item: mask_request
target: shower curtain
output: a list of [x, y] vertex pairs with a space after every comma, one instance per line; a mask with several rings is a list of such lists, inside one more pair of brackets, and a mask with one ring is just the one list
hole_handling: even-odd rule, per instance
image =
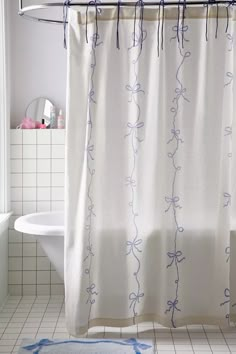
[[235, 13], [232, 7], [227, 8], [218, 6], [193, 8], [187, 8], [184, 15], [176, 8], [165, 7], [163, 20], [163, 8], [151, 8], [136, 6], [136, 17], [134, 8], [89, 8], [87, 14], [74, 9], [69, 11], [68, 69], [66, 168], [66, 193], [65, 278], [67, 326], [70, 333], [74, 335], [84, 334], [91, 326], [128, 326], [144, 321], [155, 321], [167, 327], [175, 327], [190, 324], [207, 324], [228, 325], [232, 319], [236, 298], [232, 294], [230, 283], [230, 248], [234, 227], [234, 174], [235, 117], [233, 84], [235, 56], [234, 41]]

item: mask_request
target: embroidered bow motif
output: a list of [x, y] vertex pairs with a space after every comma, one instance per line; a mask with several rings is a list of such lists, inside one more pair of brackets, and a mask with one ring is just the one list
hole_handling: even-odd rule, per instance
[[[139, 141], [137, 142], [142, 142], [143, 140], [138, 137], [137, 133], [137, 129], [139, 129], [143, 127], [144, 125], [144, 123], [139, 121], [137, 121], [134, 123], [129, 122], [128, 121], [127, 126], [130, 130], [129, 131], [125, 136], [125, 138], [131, 135], [132, 134], [134, 134], [136, 139]], [[137, 150], [135, 149], [134, 148], [134, 152], [137, 153]]]
[[136, 47], [141, 46], [141, 45], [145, 40], [147, 36], [147, 31], [142, 29], [139, 26], [139, 33], [134, 33], [133, 31], [132, 36], [132, 40], [133, 44], [130, 48], [129, 46], [129, 50], [133, 48], [134, 47]]
[[129, 299], [130, 300], [131, 300], [130, 306], [128, 307], [130, 308], [135, 304], [133, 303], [139, 302], [139, 299], [143, 297], [144, 297], [144, 293], [139, 293], [137, 294], [133, 292], [131, 294], [130, 292]]
[[95, 302], [95, 300], [90, 298], [93, 296], [91, 295], [98, 295], [98, 292], [95, 291], [96, 286], [95, 285], [93, 282], [89, 287], [86, 288], [86, 290], [89, 295], [89, 296], [86, 303], [90, 302], [91, 304]]
[[172, 39], [177, 39], [177, 34], [180, 33], [182, 34], [183, 38], [184, 41], [187, 42], [190, 40], [185, 39], [184, 35], [186, 31], [187, 32], [188, 31], [188, 27], [187, 25], [183, 25], [181, 22], [181, 24], [175, 25], [172, 27], [172, 31], [177, 33], [176, 34], [176, 35], [170, 38], [170, 41], [174, 40]]
[[87, 146], [86, 150], [88, 154], [88, 156], [92, 159], [90, 160], [94, 160], [94, 158], [91, 153], [94, 151], [94, 145], [91, 145]]
[[233, 80], [233, 73], [231, 72], [227, 72], [226, 75], [227, 78], [229, 78], [229, 81], [228, 82], [224, 84], [224, 88], [225, 87], [231, 84]]
[[180, 133], [180, 130], [178, 129], [171, 129], [171, 133], [173, 134], [172, 137], [167, 143], [168, 144], [171, 142], [175, 139], [178, 141], [182, 142], [181, 143], [185, 142], [179, 137]]
[[168, 212], [171, 206], [173, 206], [173, 208], [177, 208], [181, 209], [182, 207], [180, 205], [176, 205], [177, 201], [178, 203], [180, 199], [178, 196], [173, 196], [175, 197], [165, 197], [165, 200], [168, 204], [169, 202], [169, 205], [167, 209], [166, 208], [165, 212]]
[[182, 258], [183, 253], [182, 255], [182, 251], [176, 251], [174, 252], [168, 252], [167, 254], [170, 259], [171, 259], [171, 262], [168, 266], [167, 264], [167, 268], [171, 266], [172, 266], [173, 262], [176, 261], [178, 263], [182, 262], [185, 258], [184, 255]]
[[224, 130], [225, 132], [224, 136], [227, 136], [232, 135], [232, 127], [231, 126], [227, 126], [227, 128], [226, 126]]
[[229, 47], [228, 51], [232, 51], [233, 47], [233, 43], [234, 39], [232, 35], [228, 33], [226, 36], [227, 38], [230, 42], [230, 49]]
[[173, 301], [169, 300], [168, 299], [167, 304], [169, 307], [165, 312], [166, 313], [171, 311], [172, 310], [182, 311], [178, 308], [177, 309], [178, 300], [176, 299]]
[[139, 83], [135, 83], [133, 86], [129, 85], [127, 85], [125, 86], [127, 91], [129, 91], [133, 94], [135, 94], [139, 92], [141, 92], [145, 94], [144, 90], [141, 89], [141, 84]]
[[136, 187], [136, 182], [133, 178], [132, 180], [132, 177], [130, 176], [126, 178], [126, 185], [129, 186], [134, 187], [132, 188]]
[[186, 93], [186, 88], [183, 88], [181, 85], [181, 88], [176, 88], [175, 91], [176, 95], [173, 100], [172, 102], [178, 101], [181, 96], [185, 101], [189, 102], [189, 100], [185, 97], [184, 93]]
[[227, 287], [224, 291], [224, 295], [226, 299], [225, 301], [220, 304], [220, 306], [222, 306], [230, 302], [230, 291]]
[[230, 247], [229, 246], [225, 248], [225, 253], [228, 257], [227, 256], [226, 262], [228, 262], [230, 258]]
[[129, 247], [130, 248], [127, 253], [126, 255], [128, 255], [135, 249], [139, 252], [143, 252], [137, 247], [142, 243], [142, 239], [135, 239], [132, 241], [127, 241], [126, 243], [127, 247]]
[[[91, 101], [96, 104], [96, 102], [94, 98], [93, 97], [95, 94], [95, 92], [92, 88], [89, 92], [88, 96], [89, 98], [90, 103]], [[93, 63], [92, 65], [91, 63], [91, 67], [94, 67]]]
[[225, 207], [229, 207], [227, 206], [231, 205], [231, 195], [229, 193], [225, 192], [224, 194], [224, 198], [226, 198], [226, 200], [224, 206]]

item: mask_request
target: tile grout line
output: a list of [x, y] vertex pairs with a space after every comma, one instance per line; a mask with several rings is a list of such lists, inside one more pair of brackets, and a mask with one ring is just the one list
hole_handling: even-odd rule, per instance
[[62, 303], [58, 316], [58, 318], [57, 318], [53, 333], [52, 337], [54, 340], [54, 336], [56, 331], [57, 325], [59, 321], [60, 316], [62, 312], [62, 310], [65, 302], [63, 299]]
[[192, 339], [190, 333], [188, 329], [188, 326], [186, 326], [186, 330], [188, 334], [192, 349], [193, 353], [195, 353], [195, 351], [193, 347]]
[[[19, 337], [22, 333], [22, 330], [25, 325], [26, 322], [29, 317], [29, 316], [31, 313], [32, 308], [35, 303], [36, 299], [36, 296], [34, 300], [35, 301], [33, 301], [29, 310], [29, 311], [28, 315], [27, 315], [25, 320], [23, 324], [22, 323], [22, 327], [19, 334], [18, 335], [17, 340], [16, 338], [16, 343], [18, 342]], [[15, 344], [14, 348], [13, 348], [12, 352], [14, 352], [14, 349], [16, 345], [17, 345], [19, 344]], [[17, 310], [19, 306], [21, 302], [20, 302], [17, 307]], [[21, 301], [25, 298], [23, 296]]]
[[202, 327], [206, 337], [208, 344], [210, 348], [211, 353], [213, 353], [214, 354], [211, 347], [207, 334], [207, 333], [205, 329], [204, 324]]
[[225, 343], [229, 350], [229, 353], [231, 353], [231, 351], [226, 338], [225, 337], [223, 332], [221, 328], [222, 327], [218, 327], [220, 328], [220, 331], [225, 341]]
[[14, 311], [12, 315], [11, 317], [10, 315], [9, 321], [8, 321], [2, 334], [0, 337], [1, 340], [3, 336], [4, 335], [7, 328], [13, 317], [17, 310], [19, 304], [22, 299], [22, 296], [20, 296], [20, 298]]
[[37, 337], [40, 327], [43, 321], [45, 315], [48, 308], [49, 302], [50, 304], [51, 296], [49, 296], [47, 304], [45, 308], [40, 322], [39, 322], [37, 331], [35, 335], [35, 339]]
[[170, 330], [172, 341], [174, 348], [174, 353], [176, 353], [176, 350], [173, 336], [172, 330], [170, 327]]

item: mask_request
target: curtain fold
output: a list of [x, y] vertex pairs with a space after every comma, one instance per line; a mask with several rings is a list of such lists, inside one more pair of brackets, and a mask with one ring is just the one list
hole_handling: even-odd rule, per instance
[[[122, 8], [117, 34], [117, 9], [106, 9], [96, 14], [94, 9], [88, 11], [87, 21], [84, 13], [74, 9], [69, 11], [68, 83], [67, 92], [66, 193], [65, 278], [67, 327], [72, 335], [84, 334], [91, 326], [126, 326], [145, 321], [156, 321], [165, 326], [174, 327], [190, 324], [212, 324], [229, 325], [236, 301], [235, 289], [230, 296], [233, 279], [230, 275], [230, 265], [234, 259], [230, 251], [234, 230], [235, 158], [233, 153], [235, 116], [233, 83], [235, 54], [234, 43], [235, 12], [230, 7], [227, 32], [226, 27], [225, 8], [220, 7], [218, 21], [214, 17], [215, 8], [210, 11], [206, 29], [205, 8], [187, 9], [185, 20], [181, 17], [177, 25], [176, 9], [165, 8], [165, 21], [159, 20], [158, 9], [144, 9], [144, 17], [142, 21], [142, 9], [137, 8], [137, 17], [134, 23], [134, 9]], [[118, 34], [120, 49], [116, 49]]]

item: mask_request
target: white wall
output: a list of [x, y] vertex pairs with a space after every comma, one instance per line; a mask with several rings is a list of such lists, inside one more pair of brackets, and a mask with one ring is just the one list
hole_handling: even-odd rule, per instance
[[63, 25], [53, 25], [29, 21], [24, 19], [18, 15], [18, 0], [7, 0], [7, 17], [10, 70], [10, 105], [11, 127], [14, 128], [19, 124], [24, 116], [25, 109], [30, 101], [35, 98], [41, 96], [49, 98], [58, 108], [62, 108], [65, 113], [66, 91], [66, 51], [63, 46]]

